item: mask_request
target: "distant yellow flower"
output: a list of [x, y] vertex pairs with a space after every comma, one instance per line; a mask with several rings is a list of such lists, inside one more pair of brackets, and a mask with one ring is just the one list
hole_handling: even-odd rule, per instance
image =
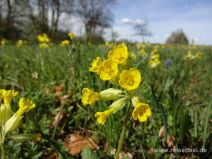
[[83, 105], [94, 105], [99, 99], [100, 101], [100, 97], [99, 93], [95, 92], [88, 88], [83, 88], [82, 93], [82, 97], [81, 98]]
[[159, 61], [160, 55], [157, 53], [153, 54], [152, 54], [150, 58], [149, 65], [151, 68], [155, 68], [159, 63], [160, 65], [160, 59]]
[[132, 116], [134, 120], [140, 120], [138, 121], [143, 122], [147, 120], [147, 117], [151, 116], [151, 110], [149, 105], [145, 103], [137, 102], [134, 109], [132, 113]]
[[3, 38], [0, 42], [1, 47], [2, 46], [5, 46], [6, 45], [8, 41], [7, 40]]
[[96, 112], [95, 116], [97, 119], [97, 123], [102, 124], [100, 125], [104, 125], [108, 117], [113, 113], [112, 109], [107, 109], [109, 110], [105, 110], [104, 112]]
[[138, 54], [143, 57], [146, 57], [147, 55], [147, 54], [144, 48], [142, 48], [139, 52]]
[[68, 46], [70, 42], [67, 40], [63, 40], [62, 42], [61, 40], [60, 46], [63, 47]]
[[38, 35], [37, 38], [40, 44], [41, 43], [49, 43], [50, 41], [50, 40], [47, 34], [45, 33]]
[[195, 58], [200, 59], [202, 59], [203, 54], [201, 53], [203, 52], [197, 52], [195, 56]]
[[39, 46], [41, 48], [48, 48], [50, 46], [46, 43], [40, 43]]
[[160, 60], [157, 58], [153, 59], [150, 59], [149, 64], [151, 68], [155, 68], [159, 63], [160, 65]]
[[102, 63], [102, 59], [99, 57], [97, 57], [92, 61], [91, 66], [89, 69], [90, 72], [96, 72], [97, 73], [99, 69], [99, 67], [100, 67]]
[[13, 90], [3, 90], [3, 95], [2, 93], [4, 100], [4, 104], [6, 105], [10, 105], [11, 100], [16, 96], [17, 96], [18, 92], [16, 92]]
[[135, 53], [133, 52], [130, 53], [130, 58], [134, 61], [138, 60], [137, 59], [137, 57]]
[[118, 67], [117, 63], [115, 63], [111, 60], [110, 59], [105, 61], [104, 61], [100, 67], [99, 68], [98, 73], [101, 79], [106, 81], [109, 80], [113, 79], [114, 78], [118, 75]]
[[112, 49], [108, 54], [108, 58], [117, 63], [118, 64], [126, 64], [127, 60], [129, 55], [127, 46], [125, 46], [127, 45], [123, 43], [121, 44], [120, 44], [116, 46], [113, 47], [113, 51]]
[[23, 40], [18, 40], [16, 43], [16, 47], [18, 47], [18, 48], [22, 46], [24, 42]]
[[75, 34], [71, 32], [69, 33], [68, 34], [69, 38], [72, 39], [75, 37]]
[[120, 74], [119, 79], [119, 83], [121, 86], [122, 87], [127, 90], [130, 91], [134, 90], [138, 88], [140, 84], [142, 79], [141, 80], [141, 76], [140, 71], [134, 68], [132, 68], [128, 70], [123, 70]]
[[35, 108], [35, 105], [31, 100], [23, 98], [20, 98], [19, 103], [19, 108], [17, 112], [16, 111], [17, 116], [21, 116], [25, 113], [34, 108]]

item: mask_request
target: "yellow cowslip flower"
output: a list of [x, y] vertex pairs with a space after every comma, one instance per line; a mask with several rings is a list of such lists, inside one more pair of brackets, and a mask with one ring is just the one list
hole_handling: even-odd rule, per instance
[[151, 116], [151, 110], [149, 105], [145, 103], [137, 102], [136, 101], [135, 107], [132, 113], [132, 116], [134, 120], [140, 120], [138, 121], [143, 122], [147, 120], [147, 117]]
[[97, 57], [92, 61], [91, 66], [89, 69], [90, 72], [94, 72], [97, 73], [99, 69], [99, 67], [100, 67], [102, 63], [102, 59], [99, 57]]
[[135, 53], [133, 52], [130, 53], [130, 58], [134, 61], [138, 60], [137, 59], [137, 57]]
[[127, 45], [123, 43], [121, 44], [120, 44], [116, 46], [113, 47], [113, 51], [112, 49], [108, 54], [108, 58], [115, 62], [115, 63], [120, 64], [126, 64], [127, 60], [129, 55], [127, 46], [125, 46]]
[[8, 41], [4, 38], [0, 41], [0, 45], [3, 46], [5, 46], [6, 45]]
[[24, 41], [20, 39], [20, 41], [19, 39], [16, 43], [16, 47], [18, 47], [18, 48], [22, 46], [24, 43]]
[[141, 80], [141, 75], [139, 70], [134, 68], [132, 68], [128, 70], [123, 70], [120, 74], [119, 78], [119, 82], [120, 86], [129, 91], [130, 91], [134, 90], [138, 88], [140, 84], [142, 79]]
[[21, 116], [25, 113], [34, 108], [35, 108], [35, 105], [31, 100], [23, 98], [20, 98], [19, 103], [19, 108], [17, 112], [16, 113], [17, 116]]
[[63, 40], [62, 42], [61, 40], [60, 46], [63, 47], [68, 46], [70, 42], [67, 40]]
[[75, 34], [71, 32], [69, 33], [68, 34], [68, 35], [70, 39], [74, 39], [75, 35]]
[[115, 63], [111, 60], [109, 59], [105, 61], [104, 60], [101, 66], [99, 68], [98, 73], [101, 79], [105, 81], [113, 79], [118, 75], [118, 67], [117, 63]]
[[151, 68], [155, 68], [159, 63], [160, 65], [160, 60], [157, 58], [153, 59], [150, 59], [149, 64]]
[[100, 101], [100, 97], [99, 93], [95, 92], [92, 90], [88, 88], [83, 88], [82, 93], [82, 97], [81, 98], [83, 105], [94, 105], [99, 99]]
[[142, 48], [139, 52], [138, 54], [143, 57], [146, 57], [147, 55], [147, 54], [144, 48]]
[[113, 111], [112, 109], [107, 109], [109, 110], [105, 110], [104, 112], [96, 112], [95, 116], [97, 119], [97, 123], [102, 124], [100, 125], [104, 125], [109, 115], [110, 115], [114, 112]]
[[40, 44], [41, 43], [49, 43], [50, 41], [50, 40], [47, 34], [45, 33], [38, 35], [37, 38]]
[[202, 59], [203, 54], [201, 53], [203, 52], [197, 52], [195, 56], [195, 58], [200, 59]]
[[16, 92], [13, 90], [3, 90], [3, 95], [2, 93], [4, 100], [4, 104], [6, 105], [10, 105], [11, 100], [16, 96], [17, 96], [18, 92]]
[[150, 58], [149, 65], [151, 68], [155, 68], [159, 63], [160, 65], [160, 59], [159, 61], [160, 55], [157, 53], [153, 54], [152, 54]]
[[46, 43], [40, 43], [39, 46], [41, 48], [48, 48], [50, 46]]
[[126, 103], [127, 99], [126, 96], [125, 98], [121, 98], [112, 103], [108, 110], [106, 110], [103, 112], [97, 112], [95, 115], [95, 116], [97, 119], [97, 123], [102, 124], [100, 125], [104, 125], [108, 117], [109, 116], [113, 113], [117, 113], [116, 112], [124, 107]]

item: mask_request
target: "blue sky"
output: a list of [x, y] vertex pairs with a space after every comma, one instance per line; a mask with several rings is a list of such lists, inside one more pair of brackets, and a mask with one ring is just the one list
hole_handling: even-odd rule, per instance
[[134, 36], [134, 31], [131, 23], [144, 21], [148, 20], [149, 28], [153, 35], [145, 40], [152, 42], [164, 43], [166, 39], [171, 32], [182, 28], [189, 38], [190, 41], [195, 39], [195, 44], [199, 44], [212, 45], [212, 0], [117, 0], [117, 4], [110, 9], [114, 15], [113, 30], [119, 33], [119, 39], [128, 39], [134, 41], [141, 41], [141, 37]]

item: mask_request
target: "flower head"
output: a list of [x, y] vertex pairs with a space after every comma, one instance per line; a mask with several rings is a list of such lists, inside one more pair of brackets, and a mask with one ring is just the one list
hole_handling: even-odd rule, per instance
[[160, 59], [159, 61], [160, 55], [157, 53], [153, 54], [152, 54], [150, 58], [149, 64], [151, 68], [155, 68], [159, 63], [160, 65]]
[[40, 44], [41, 43], [49, 43], [50, 41], [50, 40], [47, 34], [45, 33], [38, 35], [37, 38]]
[[21, 116], [25, 113], [34, 108], [35, 108], [35, 105], [31, 100], [23, 98], [20, 98], [19, 103], [19, 108], [17, 112], [16, 111], [17, 116]]
[[110, 51], [108, 55], [108, 58], [117, 63], [118, 64], [126, 64], [128, 57], [129, 56], [128, 49], [126, 45], [126, 44], [123, 43], [118, 45], [112, 48], [114, 49]]
[[100, 97], [99, 93], [95, 92], [88, 88], [83, 88], [82, 92], [83, 94], [81, 98], [83, 105], [94, 105], [99, 99], [100, 101]]
[[97, 123], [102, 124], [100, 125], [104, 125], [109, 115], [110, 115], [114, 112], [110, 109], [107, 110], [103, 111], [105, 112], [96, 112], [95, 116], [97, 119]]
[[100, 67], [102, 63], [102, 59], [99, 57], [97, 57], [92, 61], [91, 66], [89, 69], [90, 72], [96, 72], [97, 73], [99, 69], [99, 67]]
[[16, 96], [17, 96], [18, 92], [16, 92], [13, 90], [3, 90], [3, 93], [2, 93], [4, 100], [4, 104], [6, 105], [10, 105], [11, 100]]
[[50, 46], [46, 43], [40, 43], [39, 46], [41, 48], [48, 48]]
[[145, 103], [137, 102], [136, 101], [135, 107], [132, 113], [132, 116], [134, 120], [140, 120], [138, 121], [143, 122], [147, 120], [147, 116], [148, 118], [151, 114], [151, 110], [149, 105]]
[[172, 61], [169, 57], [166, 61], [166, 66], [167, 68], [171, 67], [173, 62]]
[[70, 42], [67, 40], [63, 40], [62, 42], [61, 40], [60, 46], [63, 47], [68, 46]]
[[18, 48], [22, 46], [24, 43], [24, 41], [20, 39], [16, 42], [16, 47], [18, 47]]
[[134, 90], [138, 88], [140, 84], [142, 79], [141, 80], [141, 76], [140, 71], [134, 68], [132, 68], [128, 70], [123, 70], [120, 74], [119, 79], [119, 83], [121, 86], [122, 87], [127, 90], [130, 91]]
[[109, 80], [110, 80], [116, 77], [118, 73], [118, 67], [117, 63], [116, 63], [109, 59], [109, 60], [104, 61], [100, 67], [99, 68], [98, 73], [101, 79], [106, 81]]
[[69, 38], [72, 39], [75, 37], [75, 34], [71, 32], [69, 33], [68, 34]]

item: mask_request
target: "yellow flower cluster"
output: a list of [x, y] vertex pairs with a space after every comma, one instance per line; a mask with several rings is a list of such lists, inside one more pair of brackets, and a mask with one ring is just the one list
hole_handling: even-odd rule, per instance
[[1, 41], [0, 39], [0, 44], [1, 46], [5, 46], [8, 42], [4, 37]]
[[160, 55], [159, 55], [157, 47], [155, 47], [151, 54], [149, 62], [149, 66], [152, 68], [155, 68], [159, 63], [160, 65]]
[[64, 40], [60, 42], [60, 46], [63, 47], [65, 47], [69, 45], [71, 43], [67, 40]]
[[35, 105], [32, 101], [28, 100], [30, 99], [20, 98], [19, 103], [19, 108], [17, 112], [13, 114], [10, 105], [13, 98], [18, 95], [18, 92], [11, 90], [0, 89], [0, 124], [1, 128], [0, 142], [1, 145], [4, 141], [5, 135], [9, 132], [13, 131], [14, 130], [18, 127], [20, 122], [23, 117], [23, 114], [27, 112], [35, 107]]
[[26, 41], [20, 39], [15, 43], [17, 44], [15, 44], [17, 48], [19, 48], [23, 46], [26, 42]]
[[[89, 71], [93, 72], [98, 74], [100, 78], [104, 81], [110, 81], [114, 84], [119, 85], [123, 90], [120, 89], [110, 88], [100, 92], [96, 92], [88, 88], [84, 88], [82, 91], [82, 97], [81, 97], [83, 105], [93, 105], [97, 102], [101, 100], [105, 101], [110, 100], [114, 100], [112, 104], [108, 108], [108, 109], [102, 112], [97, 112], [95, 115], [98, 123], [104, 125], [108, 117], [124, 107], [129, 102], [131, 98], [132, 100], [137, 92], [134, 91], [138, 89], [142, 80], [141, 74], [139, 70], [135, 68], [129, 68], [128, 64], [128, 60], [129, 54], [126, 44], [122, 43], [113, 47], [108, 54], [108, 58], [104, 60], [100, 57], [96, 57], [92, 62]], [[138, 120], [141, 122], [146, 121], [151, 114], [150, 108], [148, 104], [142, 103], [137, 101], [137, 104], [133, 104], [134, 108], [132, 115], [134, 120]]]
[[45, 33], [39, 35], [38, 34], [37, 39], [39, 43], [39, 47], [42, 48], [46, 48], [50, 45], [48, 45], [50, 42], [50, 40], [47, 34]]
[[192, 52], [190, 49], [185, 57], [186, 59], [191, 60], [198, 59], [202, 59], [203, 54], [201, 53], [203, 52], [199, 52], [193, 53]]
[[69, 32], [68, 35], [71, 40], [75, 38], [75, 34], [73, 32]]

